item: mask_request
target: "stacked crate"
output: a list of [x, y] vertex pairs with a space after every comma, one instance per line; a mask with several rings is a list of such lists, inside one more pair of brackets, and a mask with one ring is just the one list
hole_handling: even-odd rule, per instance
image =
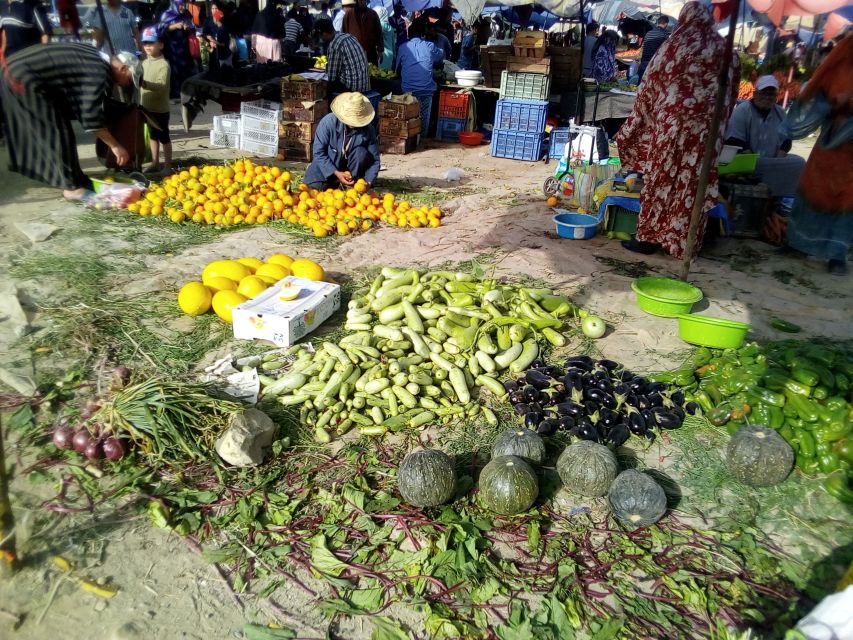
[[582, 58], [580, 49], [575, 47], [564, 47], [548, 46], [547, 52], [551, 62], [550, 66], [552, 74], [552, 89], [557, 90], [564, 90], [576, 88], [580, 81], [582, 68]]
[[439, 107], [436, 131], [436, 139], [458, 142], [459, 133], [467, 129], [470, 97], [470, 92], [466, 91], [442, 90], [439, 96]]
[[550, 76], [545, 74], [524, 72], [504, 71], [502, 75], [500, 98], [497, 103], [491, 146], [491, 156], [496, 157], [534, 161], [541, 159], [550, 90]]
[[328, 113], [327, 90], [326, 82], [321, 80], [308, 80], [299, 76], [282, 77], [281, 85], [282, 107], [282, 117], [278, 127], [278, 145], [280, 152], [286, 160], [309, 162], [312, 160], [312, 142], [319, 121]]
[[210, 145], [214, 147], [220, 147], [236, 149], [240, 148], [241, 118], [240, 114], [226, 114], [213, 117], [213, 128], [210, 132]]
[[418, 101], [412, 97], [412, 102], [406, 102], [383, 99], [379, 104], [379, 135], [380, 153], [395, 155], [404, 155], [416, 150], [418, 135], [421, 131], [420, 106]]
[[511, 45], [480, 46], [480, 57], [481, 65], [484, 77], [484, 85], [488, 87], [499, 87], [501, 79], [502, 72], [507, 69], [508, 59], [513, 56], [514, 51]]
[[258, 156], [275, 157], [278, 152], [278, 125], [280, 118], [280, 104], [262, 99], [241, 104], [241, 120], [240, 149]]

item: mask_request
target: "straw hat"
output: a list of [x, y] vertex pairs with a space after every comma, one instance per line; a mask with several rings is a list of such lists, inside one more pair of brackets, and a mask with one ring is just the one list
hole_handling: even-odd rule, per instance
[[361, 93], [355, 92], [339, 94], [331, 103], [331, 110], [339, 120], [348, 126], [357, 128], [369, 125], [373, 120], [375, 116], [375, 111], [369, 99]]

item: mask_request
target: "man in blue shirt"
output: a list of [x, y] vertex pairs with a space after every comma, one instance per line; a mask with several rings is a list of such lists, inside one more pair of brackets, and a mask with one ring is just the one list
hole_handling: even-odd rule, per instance
[[435, 37], [435, 27], [426, 21], [416, 21], [409, 29], [409, 40], [398, 48], [397, 68], [401, 79], [402, 91], [412, 93], [419, 101], [421, 113], [421, 137], [428, 137], [432, 102], [437, 86], [433, 78], [433, 68], [443, 62], [445, 53], [430, 40]]
[[360, 93], [350, 92], [341, 94], [331, 102], [331, 112], [320, 121], [313, 142], [313, 159], [304, 176], [303, 182], [312, 188], [322, 190], [343, 186], [348, 189], [359, 179], [363, 179], [371, 187], [375, 181], [380, 168], [380, 155], [378, 145], [376, 127], [372, 124], [376, 113], [368, 98]]

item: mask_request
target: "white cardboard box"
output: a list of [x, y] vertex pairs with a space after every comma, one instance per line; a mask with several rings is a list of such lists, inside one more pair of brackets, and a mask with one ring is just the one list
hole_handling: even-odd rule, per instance
[[[270, 287], [258, 296], [235, 307], [232, 312], [234, 337], [240, 339], [268, 340], [281, 347], [290, 346], [316, 328], [332, 315], [340, 306], [340, 287], [334, 284], [290, 276]], [[300, 287], [301, 291], [298, 297], [292, 301], [282, 301], [279, 296], [282, 284], [290, 284]]]

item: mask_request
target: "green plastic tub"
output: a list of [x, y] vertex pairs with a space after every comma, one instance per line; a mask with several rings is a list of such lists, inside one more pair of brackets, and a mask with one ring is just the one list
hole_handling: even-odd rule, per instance
[[737, 154], [730, 163], [718, 165], [718, 175], [743, 174], [754, 174], [760, 154]]
[[641, 277], [632, 282], [632, 289], [636, 293], [638, 306], [644, 311], [652, 315], [663, 317], [676, 317], [690, 312], [694, 304], [703, 298], [703, 292], [696, 287], [680, 280], [660, 277]]
[[691, 344], [722, 349], [730, 348], [737, 349], [743, 344], [750, 325], [745, 323], [696, 314], [684, 314], [678, 316], [679, 328], [679, 335], [682, 340]]

